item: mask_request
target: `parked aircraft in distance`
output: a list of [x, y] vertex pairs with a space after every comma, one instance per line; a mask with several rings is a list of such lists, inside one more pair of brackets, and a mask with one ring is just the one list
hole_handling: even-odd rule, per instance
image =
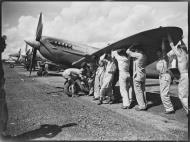
[[[148, 58], [148, 65], [154, 62], [158, 59], [156, 52], [161, 50], [161, 45], [162, 41], [164, 38], [166, 39], [168, 33], [170, 34], [175, 44], [182, 38], [183, 34], [183, 32], [181, 28], [177, 27], [161, 27], [154, 29], [142, 32], [131, 36], [109, 45], [106, 47], [101, 49], [94, 47], [78, 43], [72, 41], [45, 36], [42, 36], [42, 31], [43, 27], [42, 20], [42, 13], [40, 13], [40, 15], [36, 32], [35, 41], [25, 41], [26, 43], [32, 47], [33, 47], [33, 55], [31, 64], [30, 73], [31, 75], [31, 69], [34, 63], [36, 56], [37, 49], [41, 54], [42, 56], [55, 63], [65, 65], [65, 67], [79, 67], [82, 62], [85, 61], [90, 61], [90, 60], [93, 55], [98, 57], [105, 53], [109, 51], [114, 50], [125, 48], [126, 49], [131, 46], [131, 45], [136, 44], [140, 45], [141, 48], [143, 48]], [[171, 48], [169, 45], [168, 41], [166, 41], [165, 46], [166, 46], [166, 50], [167, 52], [171, 50]]]

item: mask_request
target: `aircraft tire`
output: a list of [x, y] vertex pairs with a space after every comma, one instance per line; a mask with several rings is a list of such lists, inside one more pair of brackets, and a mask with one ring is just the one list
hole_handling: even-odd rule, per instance
[[37, 72], [37, 76], [42, 76], [42, 71], [40, 70], [38, 71]]
[[69, 82], [65, 82], [64, 87], [64, 92], [68, 97], [72, 97], [72, 93], [70, 91], [70, 87], [69, 89], [70, 85], [69, 87]]
[[10, 68], [14, 68], [14, 64], [10, 64], [9, 66]]

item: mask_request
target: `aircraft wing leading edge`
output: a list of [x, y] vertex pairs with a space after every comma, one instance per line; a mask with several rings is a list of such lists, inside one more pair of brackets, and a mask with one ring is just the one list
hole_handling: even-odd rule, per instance
[[147, 66], [148, 65], [152, 63], [158, 59], [156, 52], [159, 50], [161, 50], [161, 45], [163, 37], [164, 38], [166, 39], [166, 43], [165, 48], [166, 46], [166, 52], [169, 52], [171, 49], [170, 45], [169, 47], [169, 43], [167, 40], [167, 35], [170, 34], [173, 40], [174, 44], [177, 44], [180, 39], [182, 39], [183, 32], [181, 28], [177, 27], [161, 27], [159, 28], [158, 28], [142, 32], [131, 36], [127, 38], [123, 39], [108, 46], [104, 48], [99, 50], [96, 52], [81, 59], [77, 61], [72, 64], [74, 66], [79, 66], [82, 62], [87, 61], [89, 60], [91, 56], [95, 55], [95, 56], [99, 57], [104, 54], [104, 53], [109, 51], [114, 50], [125, 48], [127, 50], [129, 46], [130, 46], [133, 44], [139, 44], [141, 48], [143, 48], [148, 58]]

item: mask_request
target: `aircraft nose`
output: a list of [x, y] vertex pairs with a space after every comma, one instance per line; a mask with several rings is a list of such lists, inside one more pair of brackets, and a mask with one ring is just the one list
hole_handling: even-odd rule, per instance
[[25, 39], [26, 44], [27, 44], [36, 49], [39, 49], [40, 47], [40, 43], [37, 41], [26, 41]]

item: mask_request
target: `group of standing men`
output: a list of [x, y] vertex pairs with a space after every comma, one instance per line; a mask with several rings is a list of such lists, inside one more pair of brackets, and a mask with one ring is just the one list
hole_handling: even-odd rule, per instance
[[[103, 62], [104, 66], [103, 67], [99, 66], [97, 70], [97, 73], [102, 68], [103, 71], [100, 75], [96, 74], [94, 86], [99, 86], [99, 88], [95, 89], [96, 88], [93, 89], [97, 92], [94, 92], [94, 98], [99, 100], [98, 104], [102, 104], [104, 99], [106, 95], [110, 96], [111, 103], [114, 103], [114, 99], [115, 95], [113, 89], [114, 91], [114, 85], [117, 83], [113, 81], [117, 81], [115, 76], [116, 75], [117, 67], [118, 65], [119, 75], [119, 80], [120, 92], [122, 99], [122, 109], [128, 109], [132, 108], [132, 103], [134, 99], [133, 96], [133, 88], [134, 86], [134, 91], [136, 95], [136, 98], [138, 105], [135, 109], [139, 111], [142, 110], [146, 110], [147, 108], [146, 98], [145, 93], [145, 84], [146, 74], [145, 70], [146, 62], [146, 56], [144, 53], [143, 49], [137, 48], [132, 48], [135, 46], [131, 46], [127, 51], [124, 49], [113, 51], [110, 53], [106, 54], [101, 57], [99, 62]], [[133, 59], [133, 77], [131, 77], [130, 68], [131, 59]], [[98, 81], [98, 78], [102, 80], [99, 84], [96, 82], [96, 78]]]
[[[102, 104], [106, 97], [108, 95], [110, 105], [116, 101], [117, 96], [114, 88], [118, 79], [118, 72], [119, 74], [119, 80], [120, 92], [122, 99], [122, 109], [128, 109], [132, 108], [133, 96], [133, 89], [135, 94], [138, 105], [135, 109], [138, 111], [147, 110], [147, 104], [145, 88], [146, 73], [145, 69], [147, 58], [142, 48], [138, 46], [130, 46], [127, 50], [121, 49], [123, 50], [112, 51], [111, 53], [107, 53], [100, 57], [100, 58], [97, 64], [97, 58], [93, 57], [91, 64], [83, 63], [80, 69], [73, 68], [67, 69], [63, 72], [63, 77], [67, 80], [63, 90], [70, 95], [69, 92], [76, 94], [77, 87], [82, 91], [86, 93], [90, 96], [93, 94], [94, 100], [98, 100], [98, 105]], [[159, 72], [160, 90], [161, 99], [165, 109], [165, 113], [168, 114], [174, 113], [175, 111], [170, 99], [169, 92], [171, 81], [171, 73], [169, 69], [169, 61], [172, 57], [177, 56], [178, 66], [180, 74], [178, 89], [178, 96], [188, 116], [188, 96], [189, 91], [188, 68], [189, 61], [187, 48], [181, 39], [175, 46], [169, 34], [168, 36], [168, 40], [172, 49], [169, 53], [166, 54], [165, 46], [165, 42], [163, 39], [162, 44], [161, 51], [158, 52], [159, 60], [156, 67]], [[1, 135], [4, 135], [7, 125], [8, 115], [5, 92], [4, 86], [5, 82], [4, 74], [1, 59], [0, 66], [0, 98], [1, 112], [0, 119], [1, 120], [0, 127]], [[5, 39], [6, 41], [6, 35], [1, 38], [1, 48], [0, 53], [2, 53], [6, 46]], [[131, 60], [132, 60], [133, 66], [133, 72], [131, 78], [130, 67]]]
[[[143, 49], [140, 45], [133, 45], [126, 49], [121, 49], [114, 51], [109, 52], [111, 53], [106, 53], [99, 58], [99, 60], [94, 56], [91, 63], [83, 63], [80, 69], [73, 68], [67, 69], [63, 72], [63, 75], [69, 83], [63, 88], [68, 95], [69, 89], [74, 92], [72, 93], [76, 94], [76, 85], [81, 90], [90, 96], [93, 96], [93, 100], [98, 100], [98, 105], [101, 105], [103, 103], [109, 103], [111, 104], [117, 101], [118, 96], [115, 92], [115, 85], [119, 79], [119, 84], [120, 92], [122, 100], [122, 109], [130, 109], [133, 107], [132, 104], [135, 99], [135, 97], [138, 104], [134, 109], [138, 111], [143, 111], [147, 110], [147, 103], [145, 87], [146, 73], [145, 68], [147, 64], [147, 57]], [[165, 109], [165, 114], [170, 114], [175, 112], [169, 96], [169, 89], [171, 82], [171, 72], [169, 69], [169, 60], [175, 56], [177, 56], [178, 66], [180, 73], [180, 78], [178, 88], [178, 94], [184, 108], [188, 115], [188, 55], [187, 48], [181, 39], [175, 47], [170, 36], [168, 34], [168, 40], [172, 49], [167, 55], [166, 53], [164, 39], [162, 43], [161, 51], [158, 52], [159, 60], [156, 67], [159, 72], [160, 89], [161, 99]], [[130, 66], [132, 66], [133, 72], [130, 72]], [[105, 99], [108, 98], [108, 101]]]

